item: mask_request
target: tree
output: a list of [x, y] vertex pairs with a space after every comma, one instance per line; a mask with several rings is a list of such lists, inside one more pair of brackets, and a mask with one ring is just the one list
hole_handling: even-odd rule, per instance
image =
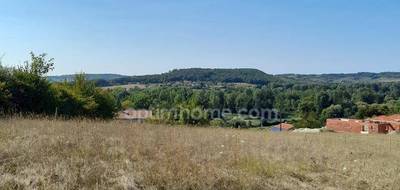
[[109, 119], [113, 117], [116, 111], [117, 107], [117, 102], [114, 96], [109, 92], [95, 87], [93, 82], [87, 81], [84, 74], [79, 74], [75, 76], [73, 83], [69, 83], [65, 82], [60, 84], [54, 84], [52, 87], [55, 95], [57, 110], [60, 115], [67, 117], [79, 117], [100, 118]]
[[344, 111], [341, 105], [332, 105], [322, 111], [321, 117], [322, 121], [324, 121], [329, 118], [340, 118], [344, 116]]
[[136, 109], [149, 109], [151, 105], [151, 99], [148, 94], [141, 92], [135, 94], [130, 98], [132, 102], [132, 107]]
[[5, 113], [9, 108], [9, 103], [11, 96], [10, 92], [8, 90], [6, 83], [6, 81], [10, 80], [10, 78], [9, 71], [1, 65], [1, 58], [0, 61], [0, 114]]
[[316, 112], [316, 110], [313, 96], [308, 96], [304, 98], [303, 98], [299, 104], [298, 112], [301, 119], [300, 121], [296, 122], [295, 126], [298, 128], [318, 128], [322, 127], [322, 124]]
[[32, 52], [30, 52], [30, 56], [31, 60], [29, 61], [25, 61], [25, 65], [23, 66], [18, 67], [18, 70], [23, 72], [31, 74], [35, 76], [39, 76], [41, 77], [43, 76], [54, 69], [54, 58], [46, 59], [47, 54], [43, 53], [45, 54], [36, 55]]
[[315, 112], [311, 112], [303, 116], [301, 120], [295, 123], [295, 127], [298, 128], [321, 128], [322, 126], [322, 124], [317, 115]]
[[9, 100], [11, 96], [10, 95], [7, 89], [6, 88], [6, 87], [4, 82], [0, 82], [0, 114], [4, 114], [8, 109], [9, 105], [7, 104], [9, 104]]
[[272, 108], [274, 103], [275, 97], [272, 91], [266, 87], [264, 87], [260, 90], [255, 91], [254, 95], [254, 99], [255, 105], [253, 106], [257, 109], [270, 109]]
[[42, 54], [38, 56], [31, 52], [31, 60], [25, 62], [25, 65], [12, 69], [11, 74], [13, 79], [7, 81], [9, 88], [9, 92], [12, 94], [11, 101], [13, 111], [17, 112], [28, 113], [48, 113], [46, 114], [54, 113], [55, 109], [53, 102], [54, 102], [53, 97], [50, 90], [50, 84], [44, 76], [49, 71], [53, 69], [54, 64], [52, 59], [46, 59], [46, 54]]
[[224, 95], [225, 102], [224, 104], [225, 108], [231, 110], [231, 112], [235, 112], [237, 111], [236, 108], [236, 101], [237, 95], [236, 90], [235, 92], [227, 93]]
[[224, 105], [224, 93], [221, 91], [212, 90], [210, 93], [210, 101], [209, 99], [210, 108], [215, 109], [219, 109], [219, 110], [223, 109]]
[[329, 94], [323, 91], [318, 93], [317, 94], [315, 100], [316, 111], [317, 113], [321, 113], [323, 109], [327, 108], [328, 107], [333, 103], [331, 103], [331, 99], [329, 95]]
[[356, 100], [359, 101], [364, 102], [368, 104], [370, 104], [375, 103], [377, 99], [377, 95], [376, 94], [372, 89], [368, 88], [361, 88], [363, 89], [359, 89], [356, 95]]
[[236, 111], [238, 111], [243, 110], [243, 109], [248, 111], [253, 108], [254, 102], [253, 97], [254, 97], [252, 89], [245, 89], [245, 91], [240, 93], [236, 98]]
[[303, 116], [308, 114], [309, 113], [314, 112], [315, 114], [316, 110], [315, 105], [313, 99], [315, 99], [311, 96], [309, 96], [304, 98], [300, 101], [298, 109], [300, 115], [304, 115]]
[[388, 106], [383, 104], [367, 104], [364, 102], [359, 102], [357, 105], [357, 111], [355, 115], [356, 117], [361, 119], [364, 118], [381, 115], [385, 115], [390, 113], [390, 110]]

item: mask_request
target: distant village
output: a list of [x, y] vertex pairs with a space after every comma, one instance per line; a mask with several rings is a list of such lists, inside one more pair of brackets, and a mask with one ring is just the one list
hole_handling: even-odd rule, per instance
[[[400, 113], [395, 115], [383, 115], [370, 118], [366, 119], [359, 119], [337, 118], [331, 118], [326, 120], [326, 124], [325, 129], [329, 131], [340, 133], [345, 133], [374, 134], [387, 134], [396, 132], [400, 132]], [[148, 110], [144, 110], [126, 109], [118, 113], [117, 119], [122, 120], [128, 120], [137, 122], [142, 123], [147, 119], [153, 117], [152, 111]], [[272, 132], [286, 131], [290, 131], [295, 130], [294, 125], [287, 123], [281, 123], [270, 128]], [[297, 131], [303, 131], [302, 129]]]
[[333, 131], [338, 132], [346, 132], [366, 134], [386, 134], [400, 131], [400, 114], [395, 115], [390, 115], [388, 116], [384, 115], [366, 119], [365, 120], [349, 119], [328, 119], [326, 122], [326, 128]]

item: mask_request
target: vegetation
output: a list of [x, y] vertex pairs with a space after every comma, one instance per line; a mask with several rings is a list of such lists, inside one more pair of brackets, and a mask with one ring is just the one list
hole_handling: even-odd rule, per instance
[[30, 114], [49, 115], [67, 117], [111, 118], [113, 117], [117, 107], [114, 97], [110, 93], [95, 87], [94, 83], [86, 80], [84, 75], [77, 75], [72, 83], [65, 82], [54, 84], [50, 84], [46, 78], [45, 75], [54, 68], [54, 59], [46, 59], [46, 54], [36, 55], [31, 52], [31, 61], [26, 61], [24, 65], [13, 68], [0, 67], [0, 115], [3, 114], [11, 115], [16, 114]]
[[98, 80], [97, 83], [100, 86], [105, 86], [120, 85], [132, 83], [161, 83], [180, 82], [184, 81], [199, 82], [226, 83], [240, 83], [259, 84], [261, 85], [266, 84], [272, 80], [272, 75], [269, 75], [259, 70], [255, 69], [210, 69], [193, 68], [189, 69], [185, 69], [173, 70], [169, 72], [158, 75], [149, 75], [139, 76], [125, 77], [112, 80]]
[[0, 189], [176, 189], [325, 189], [395, 189], [399, 187], [399, 165], [393, 162], [400, 159], [400, 136], [371, 135], [365, 136], [360, 135], [327, 133], [317, 134], [269, 133], [264, 131], [211, 128], [190, 128], [143, 125], [115, 121], [111, 122], [35, 120], [14, 118], [0, 121]]
[[309, 83], [357, 83], [364, 82], [362, 83], [385, 82], [400, 82], [400, 72], [388, 72], [376, 73], [360, 72], [362, 73], [339, 74], [331, 74], [311, 75], [289, 74], [277, 75], [276, 77], [280, 78], [284, 80], [293, 81], [306, 81]]
[[[221, 87], [219, 88], [210, 86], [198, 90], [188, 86], [171, 86], [153, 87], [142, 89], [137, 88], [128, 90], [118, 89], [114, 89], [118, 100], [124, 108], [132, 107], [138, 109], [150, 109], [154, 110], [165, 109], [174, 110], [173, 116], [169, 117], [162, 117], [170, 123], [191, 124], [207, 123], [216, 118], [210, 111], [214, 112], [217, 111], [222, 112], [226, 109], [230, 110], [232, 114], [239, 116], [243, 115], [252, 116], [256, 118], [266, 118], [270, 115], [263, 114], [263, 109], [275, 109], [279, 110], [279, 116], [285, 120], [289, 120], [301, 128], [305, 127], [312, 128], [322, 127], [327, 118], [337, 118], [341, 117], [356, 118], [362, 118], [371, 117], [377, 115], [399, 113], [400, 107], [400, 83], [378, 83], [366, 84], [362, 83], [352, 84], [314, 84], [304, 85], [285, 83], [271, 83], [267, 85], [254, 87]], [[186, 109], [200, 109], [210, 113], [206, 114], [206, 121], [189, 120], [185, 120], [180, 117], [185, 116], [180, 111]], [[255, 125], [247, 125], [252, 118], [238, 117], [230, 117], [223, 115], [217, 118], [224, 120], [224, 126], [231, 126], [250, 127]], [[294, 120], [289, 118], [299, 118]]]
[[[126, 77], [127, 76], [116, 74], [84, 74], [85, 78], [88, 80], [112, 80], [114, 79]], [[75, 79], [75, 75], [60, 75], [58, 76], [48, 76], [47, 79], [52, 82], [59, 82], [68, 81], [72, 81]]]
[[[119, 108], [152, 109], [156, 116], [153, 121], [173, 124], [216, 125], [232, 127], [255, 127], [263, 125], [271, 125], [283, 121], [288, 121], [294, 123], [296, 127], [318, 128], [323, 126], [327, 118], [347, 117], [352, 118], [364, 118], [376, 115], [400, 113], [400, 82], [376, 82], [340, 83], [332, 82], [351, 75], [320, 75], [321, 80], [327, 81], [315, 84], [315, 80], [300, 83], [282, 79], [277, 79], [260, 71], [253, 69], [182, 69], [159, 75], [123, 78], [111, 80], [112, 81], [162, 83], [148, 88], [135, 88], [127, 90], [120, 88], [111, 88], [104, 90], [97, 88], [95, 82], [87, 80], [84, 74], [74, 76], [74, 81], [66, 80], [62, 82], [49, 82], [46, 74], [54, 68], [54, 59], [46, 59], [46, 54], [38, 55], [31, 53], [31, 59], [22, 66], [11, 68], [0, 67], [0, 114], [35, 114], [68, 117], [112, 118]], [[376, 75], [361, 72], [360, 78], [396, 77], [396, 73], [388, 73]], [[229, 83], [250, 83], [254, 85], [229, 85]], [[286, 78], [291, 77], [305, 77], [302, 75], [285, 75]], [[187, 81], [176, 85], [172, 82]], [[280, 112], [269, 113], [268, 111], [276, 110]], [[280, 121], [265, 119], [271, 117]], [[112, 75], [107, 77], [117, 77]]]
[[[264, 85], [273, 82], [300, 84], [322, 84], [355, 83], [365, 83], [400, 82], [400, 72], [369, 73], [365, 72], [361, 73], [339, 74], [323, 74], [317, 75], [313, 74], [309, 75], [293, 74], [270, 75], [256, 69], [208, 69], [192, 68], [190, 69], [176, 69], [167, 73], [160, 74], [128, 77], [129, 76], [114, 75], [110, 74], [88, 75], [88, 79], [92, 80], [96, 80], [97, 85], [102, 86], [108, 86], [123, 85], [135, 83], [147, 84], [152, 83], [171, 83], [188, 81], [191, 82], [216, 83], [246, 83], [258, 85]], [[69, 79], [73, 78], [73, 75], [66, 75], [68, 76], [48, 77], [53, 81], [58, 81], [65, 78]]]

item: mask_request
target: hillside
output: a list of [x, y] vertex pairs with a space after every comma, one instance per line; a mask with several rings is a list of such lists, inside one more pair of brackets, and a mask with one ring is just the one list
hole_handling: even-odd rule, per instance
[[256, 69], [213, 69], [193, 68], [188, 69], [178, 69], [165, 73], [161, 74], [138, 76], [125, 77], [109, 80], [100, 80], [96, 82], [101, 86], [105, 86], [120, 85], [132, 83], [158, 83], [179, 82], [183, 81], [200, 82], [230, 83], [238, 83], [261, 84], [266, 84], [273, 80], [273, 76]]
[[[125, 77], [127, 76], [116, 74], [85, 74], [86, 78], [89, 80], [111, 80], [119, 78]], [[71, 74], [67, 75], [63, 75], [53, 76], [49, 76], [48, 79], [49, 80], [53, 82], [61, 82], [66, 80], [67, 81], [71, 81], [73, 80], [75, 75]]]
[[[263, 85], [271, 82], [278, 81], [290, 83], [304, 84], [337, 83], [362, 83], [385, 82], [400, 82], [400, 72], [394, 72], [372, 73], [366, 72], [342, 74], [287, 74], [273, 75], [267, 74], [262, 71], [255, 69], [219, 69], [197, 68], [191, 68], [187, 69], [176, 69], [166, 73], [149, 75], [127, 76], [116, 74], [86, 74], [87, 79], [96, 81], [99, 86], [107, 86], [124, 85], [136, 83], [144, 84], [167, 83], [181, 82], [185, 81], [196, 82], [231, 83], [246, 83], [258, 85]], [[53, 82], [58, 82], [66, 80], [69, 81], [73, 79], [74, 75], [61, 75], [59, 76], [49, 76], [48, 79]]]
[[320, 75], [314, 74], [307, 75], [297, 74], [290, 74], [274, 75], [282, 80], [289, 81], [305, 82], [312, 83], [341, 83], [345, 82], [356, 83], [361, 82], [365, 83], [376, 82], [400, 82], [400, 72], [387, 72], [377, 73], [363, 72], [358, 73], [340, 74], [318, 74]]

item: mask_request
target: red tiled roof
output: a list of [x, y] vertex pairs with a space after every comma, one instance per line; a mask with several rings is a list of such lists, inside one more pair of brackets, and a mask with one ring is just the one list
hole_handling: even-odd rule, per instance
[[390, 122], [400, 122], [400, 114], [397, 114], [393, 115], [383, 115], [371, 118], [373, 120], [383, 121]]
[[291, 124], [286, 123], [282, 123], [279, 125], [277, 125], [283, 129], [281, 130], [289, 130], [295, 127]]
[[351, 132], [360, 133], [362, 130], [363, 125], [364, 127], [364, 122], [363, 120], [351, 119], [340, 119], [334, 118], [332, 119], [327, 119], [326, 124], [326, 128], [332, 130], [336, 132]]
[[118, 119], [129, 119], [127, 120], [134, 119], [146, 119], [152, 117], [152, 111], [146, 110], [141, 110], [127, 109], [123, 111], [120, 111], [118, 114]]

